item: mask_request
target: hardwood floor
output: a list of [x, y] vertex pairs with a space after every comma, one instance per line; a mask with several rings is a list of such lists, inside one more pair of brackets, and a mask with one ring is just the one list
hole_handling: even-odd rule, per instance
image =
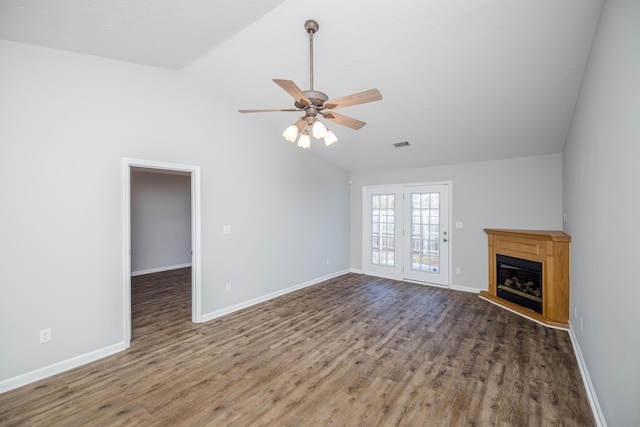
[[132, 345], [127, 351], [0, 395], [0, 426], [28, 425], [49, 426], [125, 425], [250, 426], [258, 425], [309, 426], [337, 425], [342, 426], [595, 426], [567, 332], [545, 328], [479, 299], [477, 295], [353, 274], [348, 274], [200, 325], [190, 322], [190, 269], [185, 269], [136, 277], [132, 286]]

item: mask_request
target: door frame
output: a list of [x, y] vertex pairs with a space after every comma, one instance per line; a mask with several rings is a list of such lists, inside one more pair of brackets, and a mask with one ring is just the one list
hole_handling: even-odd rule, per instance
[[125, 348], [129, 348], [131, 340], [131, 174], [132, 168], [142, 168], [171, 171], [186, 172], [190, 174], [191, 180], [191, 251], [192, 287], [192, 322], [201, 324], [201, 207], [200, 176], [200, 166], [187, 165], [130, 158], [123, 158], [123, 263], [124, 267], [123, 288], [124, 338]]
[[[365, 248], [370, 239], [365, 229], [366, 220], [365, 217], [368, 213], [365, 210], [365, 191], [370, 190], [377, 190], [400, 189], [403, 194], [407, 187], [442, 185], [447, 186], [448, 192], [448, 201], [447, 205], [448, 213], [447, 217], [449, 226], [449, 239], [447, 247], [448, 265], [447, 283], [445, 286], [437, 284], [406, 279], [403, 277], [397, 280], [425, 285], [438, 287], [451, 288], [452, 284], [452, 257], [454, 240], [451, 230], [453, 226], [453, 181], [435, 181], [433, 182], [401, 183], [394, 184], [368, 185], [362, 185], [362, 215], [361, 219], [362, 229], [361, 253], [362, 261], [362, 270], [365, 271]], [[405, 208], [403, 200], [402, 207], [402, 223], [404, 227]], [[402, 251], [404, 251], [404, 234], [403, 236]], [[404, 266], [404, 256], [402, 256], [402, 262]]]

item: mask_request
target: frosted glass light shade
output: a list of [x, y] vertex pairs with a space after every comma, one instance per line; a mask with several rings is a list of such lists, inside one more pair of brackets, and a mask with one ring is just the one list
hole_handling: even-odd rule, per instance
[[286, 128], [282, 135], [286, 140], [290, 142], [294, 142], [298, 134], [298, 130], [297, 126], [294, 124]]
[[316, 120], [313, 125], [312, 128], [312, 133], [314, 138], [319, 139], [324, 138], [327, 132], [326, 128], [320, 121]]
[[298, 141], [298, 146], [302, 148], [310, 148], [311, 146], [310, 137], [307, 131], [305, 131], [300, 137]]
[[324, 136], [325, 145], [328, 146], [332, 144], [338, 140], [336, 136], [331, 130], [327, 130], [325, 137]]

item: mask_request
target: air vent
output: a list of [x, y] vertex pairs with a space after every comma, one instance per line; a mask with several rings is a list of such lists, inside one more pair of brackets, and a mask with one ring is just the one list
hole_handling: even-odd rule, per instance
[[405, 141], [401, 142], [393, 143], [393, 146], [397, 148], [409, 146], [411, 144], [408, 141]]

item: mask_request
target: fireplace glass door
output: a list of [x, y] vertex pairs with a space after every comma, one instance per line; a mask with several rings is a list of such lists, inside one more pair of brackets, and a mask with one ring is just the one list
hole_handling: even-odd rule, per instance
[[539, 313], [542, 314], [542, 263], [534, 261], [496, 254], [496, 262], [497, 296]]

